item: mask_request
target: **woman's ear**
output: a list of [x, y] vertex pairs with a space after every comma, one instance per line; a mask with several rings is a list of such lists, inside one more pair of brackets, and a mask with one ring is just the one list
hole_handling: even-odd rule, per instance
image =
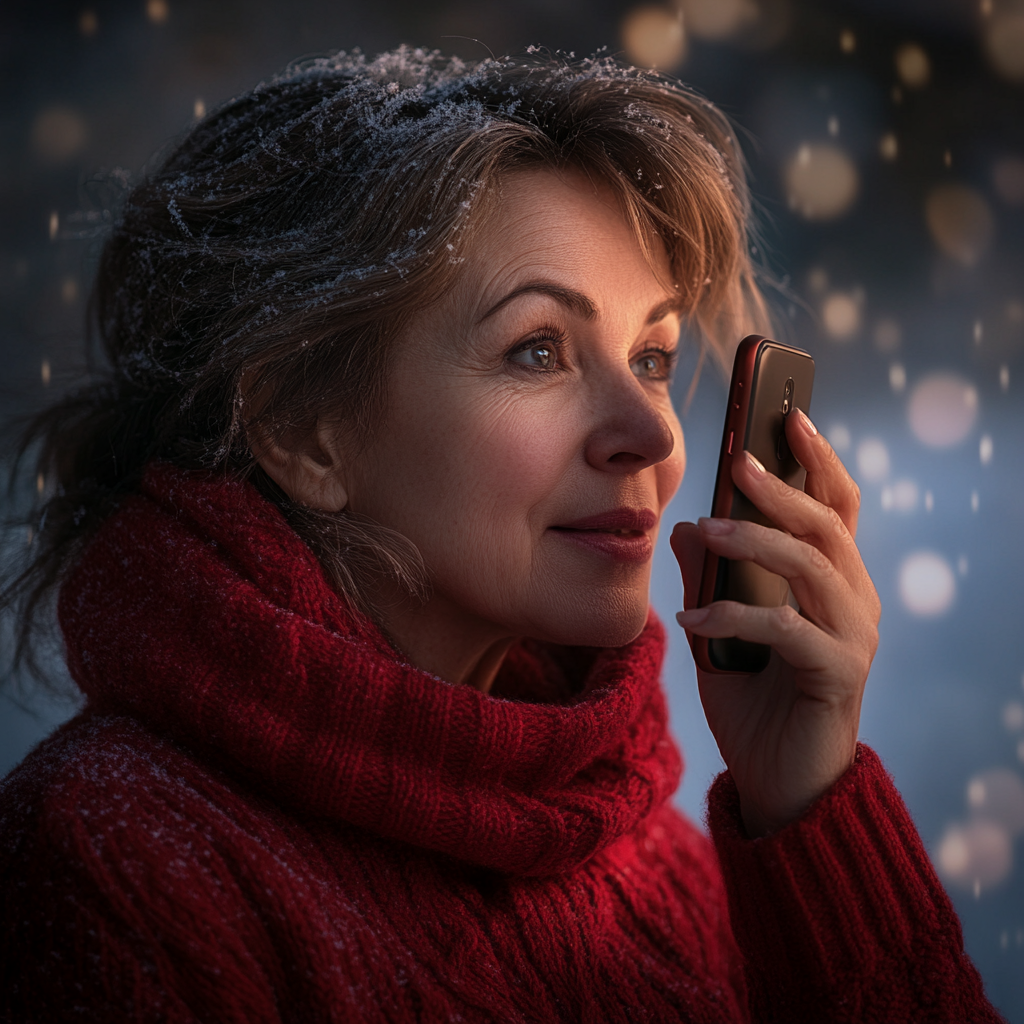
[[337, 433], [319, 421], [311, 434], [299, 445], [286, 447], [275, 441], [250, 437], [251, 450], [259, 465], [288, 496], [291, 500], [322, 511], [335, 512], [343, 510], [348, 502], [348, 492], [344, 479], [344, 464]]

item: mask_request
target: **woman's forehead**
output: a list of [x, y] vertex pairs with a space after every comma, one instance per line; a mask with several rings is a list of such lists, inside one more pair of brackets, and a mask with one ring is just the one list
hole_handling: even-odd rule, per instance
[[520, 294], [548, 295], [585, 319], [599, 313], [599, 297], [591, 294], [597, 284], [628, 286], [634, 291], [641, 285], [645, 300], [653, 295], [676, 310], [679, 289], [672, 289], [668, 256], [658, 238], [645, 247], [636, 229], [627, 221], [618, 197], [610, 186], [576, 171], [535, 169], [519, 171], [505, 179], [460, 253], [462, 269], [456, 287], [462, 301], [472, 300], [477, 319], [483, 319]]

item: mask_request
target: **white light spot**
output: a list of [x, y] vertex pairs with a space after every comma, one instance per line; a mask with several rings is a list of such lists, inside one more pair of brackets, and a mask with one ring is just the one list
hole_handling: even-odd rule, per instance
[[49, 386], [51, 379], [51, 365], [49, 359], [43, 358], [41, 366], [41, 379], [43, 386]]
[[678, 66], [684, 59], [686, 47], [682, 10], [674, 11], [666, 7], [644, 6], [627, 13], [622, 25], [623, 43], [630, 60], [639, 66], [669, 69]]
[[59, 230], [59, 216], [57, 211], [53, 211], [50, 213], [48, 226], [49, 237], [51, 241], [55, 240]]
[[203, 119], [206, 115], [206, 107], [204, 99], [200, 97], [195, 99], [193, 106], [193, 115], [194, 119], [199, 120]]
[[896, 351], [900, 346], [902, 338], [902, 332], [899, 324], [891, 318], [882, 318], [876, 324], [874, 332], [874, 344], [877, 351], [888, 354]]
[[986, 434], [980, 439], [979, 450], [979, 454], [980, 460], [983, 465], [987, 465], [992, 461], [993, 455], [993, 441], [991, 436]]
[[856, 37], [853, 31], [848, 28], [844, 28], [840, 34], [839, 42], [841, 51], [848, 54], [853, 53], [856, 48]]
[[896, 160], [898, 156], [898, 140], [896, 135], [891, 131], [882, 136], [879, 142], [879, 153], [883, 160], [890, 161]]
[[983, 324], [981, 320], [976, 320], [973, 327], [973, 340], [975, 345], [980, 345], [983, 339]]
[[949, 610], [956, 598], [956, 586], [954, 574], [946, 559], [932, 551], [918, 551], [906, 557], [899, 569], [899, 591], [904, 606], [914, 615], [922, 617], [933, 617], [941, 615]]
[[836, 452], [843, 452], [850, 448], [852, 441], [851, 433], [845, 425], [837, 423], [831, 426], [825, 433], [826, 438]]
[[915, 386], [908, 401], [908, 417], [911, 429], [919, 440], [930, 447], [943, 448], [956, 444], [964, 439], [974, 426], [978, 409], [978, 397], [976, 389], [970, 382], [956, 374], [946, 373], [935, 373], [925, 378]]
[[947, 829], [938, 847], [937, 866], [940, 873], [948, 883], [972, 890], [978, 896], [983, 886], [989, 888], [1001, 882], [1009, 875], [1012, 865], [1012, 843], [1006, 829], [994, 822], [981, 817], [964, 824], [951, 824]]
[[972, 512], [977, 513], [980, 507], [980, 501], [977, 489], [971, 492], [970, 501]]
[[934, 507], [934, 498], [932, 492], [929, 490], [925, 492], [924, 501], [924, 505], [926, 512], [931, 513]]
[[840, 341], [848, 340], [857, 334], [861, 325], [861, 306], [855, 295], [839, 292], [834, 292], [826, 298], [822, 312], [824, 324], [827, 332], [833, 339]]
[[892, 363], [889, 369], [889, 380], [891, 389], [898, 394], [905, 389], [907, 377], [905, 369], [901, 363]]
[[43, 111], [38, 115], [33, 123], [31, 134], [31, 146], [36, 157], [45, 164], [59, 164], [69, 159], [81, 150], [87, 138], [87, 131], [85, 122], [75, 111], [60, 107], [54, 107]]
[[1024, 13], [1013, 10], [1005, 10], [992, 16], [984, 25], [983, 39], [988, 56], [994, 70], [1003, 77], [1014, 82], [1024, 81]]
[[891, 496], [891, 506], [893, 510], [903, 513], [911, 513], [917, 506], [919, 493], [917, 485], [914, 481], [907, 479], [901, 479], [894, 482], [889, 489]]
[[1012, 837], [1024, 833], [1024, 780], [1014, 771], [1004, 768], [994, 768], [970, 779], [967, 790], [968, 803], [972, 810], [990, 821], [999, 823]]
[[828, 286], [829, 281], [827, 272], [822, 267], [814, 267], [808, 273], [808, 285], [811, 290], [817, 292], [823, 292]]
[[1008, 731], [1013, 732], [1021, 731], [1024, 727], [1024, 704], [1018, 701], [1010, 701], [1004, 707], [1002, 713], [1002, 720], [1005, 727]]
[[681, 0], [681, 6], [687, 29], [693, 36], [713, 40], [722, 40], [734, 35], [755, 21], [762, 15], [755, 0]]
[[1000, 366], [999, 375], [999, 381], [1001, 390], [1004, 392], [1008, 391], [1010, 380], [1010, 375], [1009, 366], [1005, 365]]
[[890, 468], [890, 461], [887, 448], [882, 440], [875, 438], [868, 438], [863, 440], [857, 448], [856, 455], [857, 468], [862, 479], [868, 482], [879, 482], [888, 476]]
[[846, 152], [833, 143], [804, 143], [786, 165], [784, 175], [789, 205], [794, 210], [810, 220], [828, 220], [839, 216], [851, 206], [858, 192], [859, 180], [857, 169]]
[[926, 200], [926, 221], [934, 241], [943, 253], [965, 266], [974, 266], [991, 246], [995, 230], [995, 222], [989, 205], [982, 195], [969, 187], [957, 184], [941, 184], [932, 189]]
[[961, 555], [958, 559], [957, 564], [957, 571], [960, 576], [966, 576], [969, 570], [969, 560], [965, 555]]
[[840, 125], [838, 117], [833, 114], [828, 120], [827, 126], [829, 135], [833, 137], [838, 137], [840, 130]]
[[917, 89], [925, 87], [929, 83], [931, 70], [928, 55], [920, 45], [913, 43], [908, 43], [898, 49], [895, 55], [895, 60], [897, 72], [904, 85], [910, 88]]

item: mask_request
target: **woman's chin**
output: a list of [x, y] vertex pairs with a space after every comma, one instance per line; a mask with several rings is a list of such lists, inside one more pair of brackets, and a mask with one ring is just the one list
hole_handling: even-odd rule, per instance
[[642, 597], [637, 597], [625, 603], [616, 602], [614, 607], [576, 607], [560, 621], [547, 623], [545, 628], [531, 633], [535, 638], [567, 646], [620, 647], [632, 642], [642, 631], [646, 623], [648, 614], [648, 599], [645, 591]]

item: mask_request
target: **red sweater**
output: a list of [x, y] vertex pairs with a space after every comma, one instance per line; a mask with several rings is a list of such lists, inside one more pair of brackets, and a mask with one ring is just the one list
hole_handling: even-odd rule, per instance
[[710, 842], [668, 802], [682, 772], [658, 679], [665, 637], [653, 616], [638, 640], [620, 650], [560, 649], [524, 642], [511, 652], [491, 696], [447, 683], [403, 662], [379, 631], [344, 608], [308, 549], [252, 487], [157, 465], [90, 544], [62, 591], [59, 610], [72, 674], [88, 698], [88, 709], [36, 749], [0, 789], [0, 894], [4, 907], [0, 954], [0, 1016], [10, 1021], [339, 1022], [998, 1021], [962, 948], [960, 927], [897, 792], [873, 752], [863, 747], [853, 768], [799, 820], [766, 839], [746, 840], [728, 772], [715, 781], [709, 797]]

